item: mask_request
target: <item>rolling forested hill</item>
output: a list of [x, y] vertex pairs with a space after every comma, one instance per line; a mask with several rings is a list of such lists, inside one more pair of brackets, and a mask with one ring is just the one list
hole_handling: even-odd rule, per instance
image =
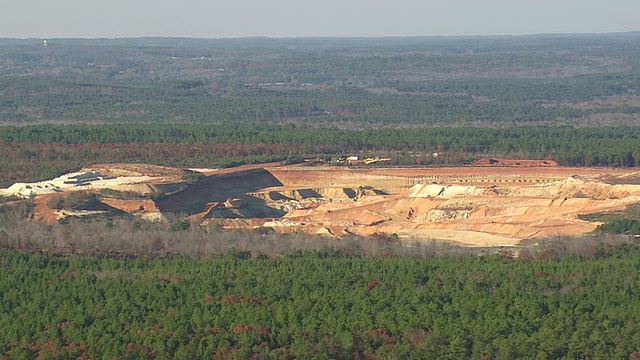
[[[6, 185], [16, 180], [30, 181], [58, 175], [91, 162], [148, 162], [163, 165], [223, 166], [262, 161], [291, 161], [305, 157], [329, 159], [348, 154], [391, 157], [396, 165], [460, 165], [485, 156], [556, 159], [561, 165], [586, 166], [636, 166], [640, 157], [637, 126], [640, 122], [640, 33], [498, 37], [241, 39], [142, 38], [128, 39], [49, 39], [46, 48], [41, 39], [0, 39], [0, 125], [0, 141], [3, 145], [2, 167], [12, 171], [3, 173], [0, 183]], [[438, 159], [428, 156], [435, 152], [442, 154]]]
[[304, 123], [319, 126], [384, 127], [474, 124], [485, 126], [508, 126], [527, 124], [603, 125], [610, 124], [636, 124], [639, 105], [640, 33], [623, 34], [524, 36], [520, 37], [289, 39], [224, 39], [216, 40], [180, 39], [50, 40], [45, 48], [40, 40], [0, 40], [0, 122], [21, 124], [48, 122], [79, 123], [129, 122], [218, 124], [232, 122]]

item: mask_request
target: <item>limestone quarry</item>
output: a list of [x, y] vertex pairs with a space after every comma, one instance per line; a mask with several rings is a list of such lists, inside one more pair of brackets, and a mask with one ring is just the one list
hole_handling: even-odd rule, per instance
[[[599, 224], [578, 219], [578, 215], [623, 210], [629, 205], [640, 202], [640, 173], [633, 169], [564, 168], [550, 162], [540, 165], [528, 162], [523, 166], [512, 166], [484, 161], [473, 166], [452, 168], [394, 168], [330, 166], [326, 165], [315, 166], [266, 164], [224, 169], [178, 169], [140, 164], [100, 165], [88, 167], [52, 180], [32, 184], [18, 183], [0, 191], [0, 195], [35, 196], [35, 205], [31, 218], [51, 222], [70, 216], [124, 216], [159, 221], [180, 217], [186, 217], [205, 226], [221, 226], [226, 229], [269, 228], [281, 233], [300, 232], [336, 237], [349, 235], [396, 234], [401, 241], [449, 241], [468, 246], [511, 246], [525, 239], [589, 233]], [[56, 209], [51, 207], [51, 199], [79, 192], [96, 193], [96, 200], [80, 209]]]

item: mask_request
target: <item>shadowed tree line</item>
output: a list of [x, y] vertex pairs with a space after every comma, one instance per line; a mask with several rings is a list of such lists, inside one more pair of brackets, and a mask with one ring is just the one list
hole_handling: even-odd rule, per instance
[[464, 165], [483, 157], [495, 157], [521, 159], [552, 159], [565, 166], [591, 166], [632, 167], [637, 165], [640, 154], [640, 129], [633, 127], [574, 128], [568, 127], [525, 127], [496, 129], [466, 127], [456, 128], [380, 129], [349, 130], [300, 126], [230, 125], [209, 126], [191, 125], [131, 125], [51, 125], [16, 127], [0, 127], [0, 146], [3, 150], [0, 164], [4, 170], [0, 175], [0, 184], [6, 186], [19, 181], [26, 182], [51, 178], [87, 165], [99, 163], [146, 163], [169, 166], [225, 167], [243, 164], [306, 158], [328, 160], [345, 155], [376, 156], [391, 157], [390, 165]]

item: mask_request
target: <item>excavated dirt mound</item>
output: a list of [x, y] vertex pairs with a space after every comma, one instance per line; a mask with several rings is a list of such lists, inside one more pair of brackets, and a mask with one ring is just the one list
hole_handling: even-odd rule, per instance
[[145, 176], [157, 178], [161, 177], [167, 179], [179, 180], [190, 171], [188, 170], [154, 165], [144, 164], [102, 164], [98, 165], [94, 165], [82, 168], [79, 172], [96, 172], [107, 176], [116, 177], [130, 177]]
[[[627, 205], [640, 202], [640, 174], [634, 170], [529, 166], [522, 163], [518, 166], [439, 168], [357, 168], [322, 166], [248, 166], [234, 169], [206, 170], [204, 178], [189, 186], [180, 180], [187, 170], [139, 165], [93, 166], [54, 183], [56, 194], [38, 195], [33, 217], [53, 221], [65, 214], [53, 212], [45, 206], [48, 199], [72, 191], [98, 191], [101, 205], [87, 211], [87, 215], [99, 211], [156, 220], [177, 216], [189, 216], [192, 220], [222, 226], [228, 229], [265, 227], [283, 233], [300, 231], [338, 237], [350, 234], [368, 235], [376, 233], [396, 234], [402, 241], [451, 241], [471, 246], [509, 246], [528, 238], [589, 233], [599, 224], [577, 219], [580, 214], [624, 210]], [[118, 194], [126, 187], [139, 190], [136, 198], [124, 198]], [[73, 179], [72, 188], [61, 187], [65, 179]], [[34, 188], [33, 183], [16, 186]], [[145, 186], [154, 190], [147, 193], [142, 191]], [[112, 194], [104, 189], [114, 189]]]

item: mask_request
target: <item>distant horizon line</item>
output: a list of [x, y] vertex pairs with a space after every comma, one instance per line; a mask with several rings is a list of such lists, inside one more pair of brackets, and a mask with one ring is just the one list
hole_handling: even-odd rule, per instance
[[283, 39], [379, 39], [424, 38], [481, 38], [510, 37], [558, 36], [578, 36], [601, 35], [621, 35], [640, 34], [640, 30], [633, 30], [631, 31], [591, 32], [566, 32], [544, 33], [512, 34], [489, 34], [467, 35], [366, 35], [323, 36], [275, 36], [261, 35], [218, 37], [208, 37], [169, 35], [114, 36], [93, 36], [83, 37], [79, 36], [63, 37], [42, 37], [38, 36], [20, 37], [0, 36], [0, 39], [9, 40], [113, 40], [140, 39], [183, 39], [206, 40], [227, 40], [260, 39], [276, 40]]

